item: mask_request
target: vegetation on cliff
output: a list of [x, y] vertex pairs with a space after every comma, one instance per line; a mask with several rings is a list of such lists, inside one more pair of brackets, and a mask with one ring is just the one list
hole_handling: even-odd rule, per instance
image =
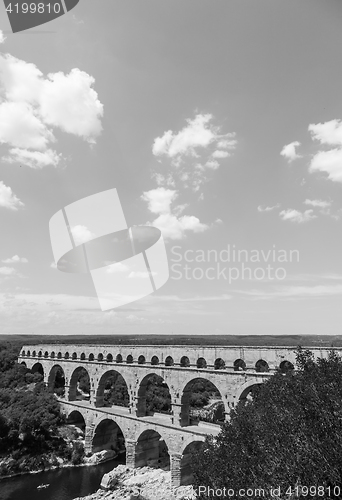
[[[342, 359], [332, 351], [327, 359], [314, 359], [311, 351], [297, 351], [297, 372], [279, 373], [260, 386], [245, 405], [241, 404], [232, 412], [231, 421], [225, 424], [216, 440], [208, 437], [202, 450], [194, 454], [192, 463], [195, 479], [195, 487], [205, 485], [215, 489], [224, 487], [236, 490], [233, 499], [240, 498], [238, 490], [248, 488], [255, 489], [262, 488], [266, 491], [264, 498], [271, 498], [270, 489], [280, 487], [281, 498], [341, 498], [342, 488]], [[217, 498], [210, 492], [199, 497], [206, 499]], [[300, 485], [312, 487], [311, 494], [304, 488], [300, 494]], [[291, 486], [294, 497], [289, 496]]]

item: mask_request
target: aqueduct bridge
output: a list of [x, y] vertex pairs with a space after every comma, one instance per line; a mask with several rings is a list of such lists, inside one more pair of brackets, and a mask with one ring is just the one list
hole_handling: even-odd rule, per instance
[[[262, 383], [278, 369], [285, 370], [294, 368], [296, 347], [204, 346], [132, 345], [42, 344], [23, 346], [18, 361], [32, 370], [43, 374], [45, 382], [52, 392], [57, 372], [63, 370], [65, 382], [65, 396], [60, 399], [63, 410], [71, 421], [81, 419], [84, 423], [86, 452], [109, 448], [117, 438], [119, 432], [126, 445], [126, 466], [135, 467], [156, 463], [166, 448], [170, 459], [171, 479], [173, 487], [188, 483], [190, 450], [200, 445], [208, 434], [218, 435], [220, 429], [219, 425], [206, 422], [192, 422], [190, 415], [190, 398], [192, 384], [199, 379], [204, 379], [212, 383], [220, 392], [226, 420], [231, 410], [240, 400], [245, 400], [252, 387]], [[171, 410], [169, 414], [155, 413], [151, 415], [146, 408], [146, 388], [148, 379], [154, 374], [160, 376], [168, 386], [171, 397]], [[129, 397], [128, 407], [118, 406], [104, 407], [105, 384], [108, 377], [117, 373], [121, 375], [126, 384]], [[90, 384], [90, 398], [81, 401], [77, 399], [77, 385], [80, 372], [88, 372]], [[316, 357], [327, 357], [329, 349], [310, 348]]]

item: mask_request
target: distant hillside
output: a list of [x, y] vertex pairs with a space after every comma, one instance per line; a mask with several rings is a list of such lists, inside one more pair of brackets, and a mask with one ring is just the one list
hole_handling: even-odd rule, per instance
[[121, 344], [148, 345], [222, 345], [226, 346], [233, 345], [256, 346], [296, 346], [300, 345], [304, 347], [342, 347], [342, 336], [322, 335], [286, 335], [282, 336], [262, 335], [215, 335], [211, 334], [205, 335], [160, 335], [156, 334], [140, 335], [136, 334], [126, 335], [60, 335], [50, 335], [14, 334], [10, 335], [6, 334], [0, 334], [0, 341], [7, 341], [24, 344], [56, 343], [82, 344], [98, 344], [117, 345]]

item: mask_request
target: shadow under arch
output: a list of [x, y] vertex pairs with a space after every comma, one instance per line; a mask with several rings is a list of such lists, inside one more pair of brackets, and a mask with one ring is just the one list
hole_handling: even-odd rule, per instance
[[58, 397], [59, 396], [63, 397], [65, 394], [65, 374], [63, 369], [60, 365], [56, 364], [51, 369], [49, 373], [48, 380], [48, 388], [49, 392], [55, 393]]
[[195, 440], [187, 444], [182, 452], [182, 456], [180, 464], [180, 473], [181, 471], [180, 485], [188, 485], [193, 484], [194, 479], [191, 465], [192, 459], [192, 453], [200, 450], [204, 446], [204, 441]]
[[128, 387], [127, 383], [125, 379], [122, 374], [115, 370], [111, 369], [106, 371], [101, 377], [97, 389], [96, 394], [95, 405], [96, 407], [121, 406], [128, 407], [130, 401]]
[[167, 444], [160, 434], [156, 430], [149, 429], [142, 432], [138, 438], [136, 446], [135, 457], [135, 461], [136, 467], [150, 466], [156, 468], [162, 468], [166, 470], [170, 470], [170, 458]]
[[70, 379], [69, 395], [68, 399], [69, 401], [82, 400], [90, 400], [90, 378], [89, 373], [84, 366], [78, 366], [73, 372]]
[[234, 405], [236, 408], [240, 403], [245, 404], [249, 399], [250, 401], [251, 394], [254, 390], [259, 389], [263, 383], [263, 380], [255, 381], [256, 380], [252, 381], [249, 381], [239, 387], [235, 394], [235, 398]]
[[34, 373], [38, 372], [39, 373], [44, 377], [44, 369], [41, 363], [39, 362], [38, 362], [34, 364], [31, 369], [31, 372]]
[[86, 422], [84, 417], [80, 411], [76, 410], [72, 410], [68, 415], [66, 421], [67, 424], [72, 425], [79, 428], [82, 432], [84, 435], [86, 427]]
[[113, 450], [113, 458], [118, 455], [125, 455], [126, 450], [125, 445], [125, 437], [120, 426], [111, 418], [105, 418], [100, 421], [95, 428], [93, 437], [92, 442], [92, 451], [93, 453], [104, 450]]
[[152, 415], [155, 413], [160, 413], [171, 414], [171, 396], [169, 387], [160, 375], [153, 372], [148, 374], [141, 380], [138, 391], [138, 398], [136, 410], [136, 416], [141, 417], [148, 415]]
[[216, 385], [204, 377], [197, 377], [188, 381], [183, 390], [181, 400], [181, 406], [180, 425], [183, 427], [191, 425], [197, 425], [200, 420], [218, 424], [224, 422], [225, 416], [225, 410], [222, 396]]

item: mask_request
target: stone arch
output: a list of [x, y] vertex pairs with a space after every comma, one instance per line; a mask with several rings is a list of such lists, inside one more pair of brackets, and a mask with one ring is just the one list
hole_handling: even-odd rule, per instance
[[117, 453], [118, 454], [125, 453], [125, 435], [123, 429], [117, 422], [108, 415], [100, 420], [95, 427], [92, 442], [92, 453], [104, 450], [113, 450], [113, 459]]
[[221, 358], [217, 358], [214, 363], [214, 369], [216, 370], [220, 370], [225, 369], [225, 361]]
[[258, 380], [253, 379], [255, 380], [250, 380], [242, 385], [238, 387], [234, 397], [234, 407], [235, 405], [236, 407], [239, 402], [246, 403], [248, 399], [248, 397], [251, 391], [254, 387], [261, 386], [263, 382], [262, 378]]
[[[48, 358], [49, 356], [49, 355], [48, 351], [45, 351], [44, 354], [44, 358]], [[59, 352], [58, 354], [60, 354]]]
[[141, 355], [138, 357], [138, 364], [145, 364], [146, 362], [145, 356]]
[[72, 355], [72, 359], [75, 360], [77, 360], [77, 354], [75, 351]]
[[35, 349], [32, 353], [32, 357], [36, 357], [36, 352]]
[[42, 351], [40, 350], [38, 353], [38, 357], [42, 357], [43, 355]]
[[108, 353], [106, 359], [107, 362], [113, 362], [113, 355], [110, 353]]
[[170, 468], [170, 459], [168, 447], [165, 441], [157, 431], [150, 429], [144, 431], [138, 436], [135, 453], [135, 463], [136, 467], [142, 467], [144, 466]]
[[94, 361], [95, 358], [93, 353], [90, 353], [89, 356], [88, 360], [89, 358], [89, 361]]
[[29, 349], [27, 352], [27, 356], [30, 357], [31, 355], [31, 353]]
[[[122, 374], [115, 370], [112, 369], [105, 372], [101, 377], [99, 381], [96, 393], [96, 397], [95, 406], [97, 407], [112, 406], [111, 401], [113, 401], [115, 406], [122, 406], [129, 407], [129, 394], [127, 381], [125, 379]], [[114, 384], [108, 389], [106, 389], [107, 384], [109, 383], [111, 378], [114, 379]], [[111, 391], [116, 385], [116, 391]]]
[[69, 356], [69, 352], [65, 352], [64, 359], [69, 359], [70, 355]]
[[55, 353], [53, 350], [50, 354], [50, 358], [53, 359], [55, 358]]
[[202, 369], [200, 368], [204, 369], [202, 368], [207, 368], [207, 363], [205, 359], [206, 358], [201, 357], [200, 356], [197, 360], [196, 364], [197, 368]]
[[53, 393], [55, 393], [59, 396], [64, 396], [65, 390], [65, 374], [63, 369], [60, 365], [56, 364], [51, 369], [49, 373], [48, 380], [48, 390]]
[[151, 365], [159, 365], [159, 359], [155, 354], [153, 357], [152, 355], [151, 361]]
[[80, 360], [85, 360], [86, 358], [86, 356], [84, 352], [82, 352], [80, 356]]
[[121, 354], [119, 354], [121, 353], [117, 354], [116, 359], [116, 363], [121, 363], [123, 362], [123, 358]]
[[97, 357], [97, 361], [101, 361], [99, 362], [103, 361], [104, 358], [103, 353], [99, 353]]
[[86, 425], [86, 420], [82, 413], [78, 410], [71, 410], [68, 414], [67, 416], [66, 423], [77, 427], [81, 430], [83, 434], [85, 433]]
[[22, 361], [20, 364], [26, 367], [27, 367], [27, 365], [25, 361]]
[[180, 485], [188, 485], [193, 484], [194, 479], [192, 470], [191, 466], [192, 452], [198, 451], [203, 447], [204, 443], [204, 439], [202, 440], [193, 440], [184, 446], [182, 448], [182, 456], [180, 464], [180, 471], [181, 475], [180, 480]]
[[283, 373], [286, 373], [294, 370], [294, 366], [291, 362], [287, 360], [283, 360], [280, 364], [279, 366], [279, 370]]
[[183, 356], [180, 361], [180, 366], [183, 367], [190, 367], [190, 361], [188, 357], [187, 356]]
[[22, 351], [21, 352], [21, 356], [25, 356], [25, 350], [24, 350]]
[[39, 362], [37, 362], [32, 366], [31, 371], [32, 373], [36, 373], [37, 372], [44, 376], [44, 370], [43, 365]]
[[77, 367], [73, 372], [70, 378], [69, 386], [69, 401], [82, 400], [90, 400], [90, 376], [88, 371], [83, 365]]
[[172, 357], [171, 356], [167, 356], [165, 360], [165, 366], [172, 366], [174, 365], [174, 361]]
[[126, 363], [128, 364], [132, 364], [133, 362], [133, 356], [130, 354], [129, 354], [126, 359]]
[[256, 372], [267, 372], [269, 371], [269, 367], [268, 363], [264, 360], [262, 359], [260, 359], [256, 362], [255, 367]]
[[[140, 417], [157, 413], [165, 413], [170, 414], [171, 410], [171, 395], [169, 386], [166, 383], [161, 376], [155, 373], [148, 373], [141, 381], [138, 389], [137, 416]], [[158, 386], [157, 393], [158, 391], [158, 398], [156, 398], [153, 391], [153, 387]]]
[[239, 358], [234, 361], [234, 371], [245, 371], [246, 369], [246, 364], [244, 360]]
[[[216, 385], [205, 377], [195, 377], [187, 382], [184, 387], [181, 398], [181, 405], [180, 424], [182, 427], [197, 424], [200, 419], [214, 423], [218, 423], [220, 421], [224, 421], [225, 407], [221, 393]], [[221, 403], [219, 412], [217, 407], [219, 402]]]

